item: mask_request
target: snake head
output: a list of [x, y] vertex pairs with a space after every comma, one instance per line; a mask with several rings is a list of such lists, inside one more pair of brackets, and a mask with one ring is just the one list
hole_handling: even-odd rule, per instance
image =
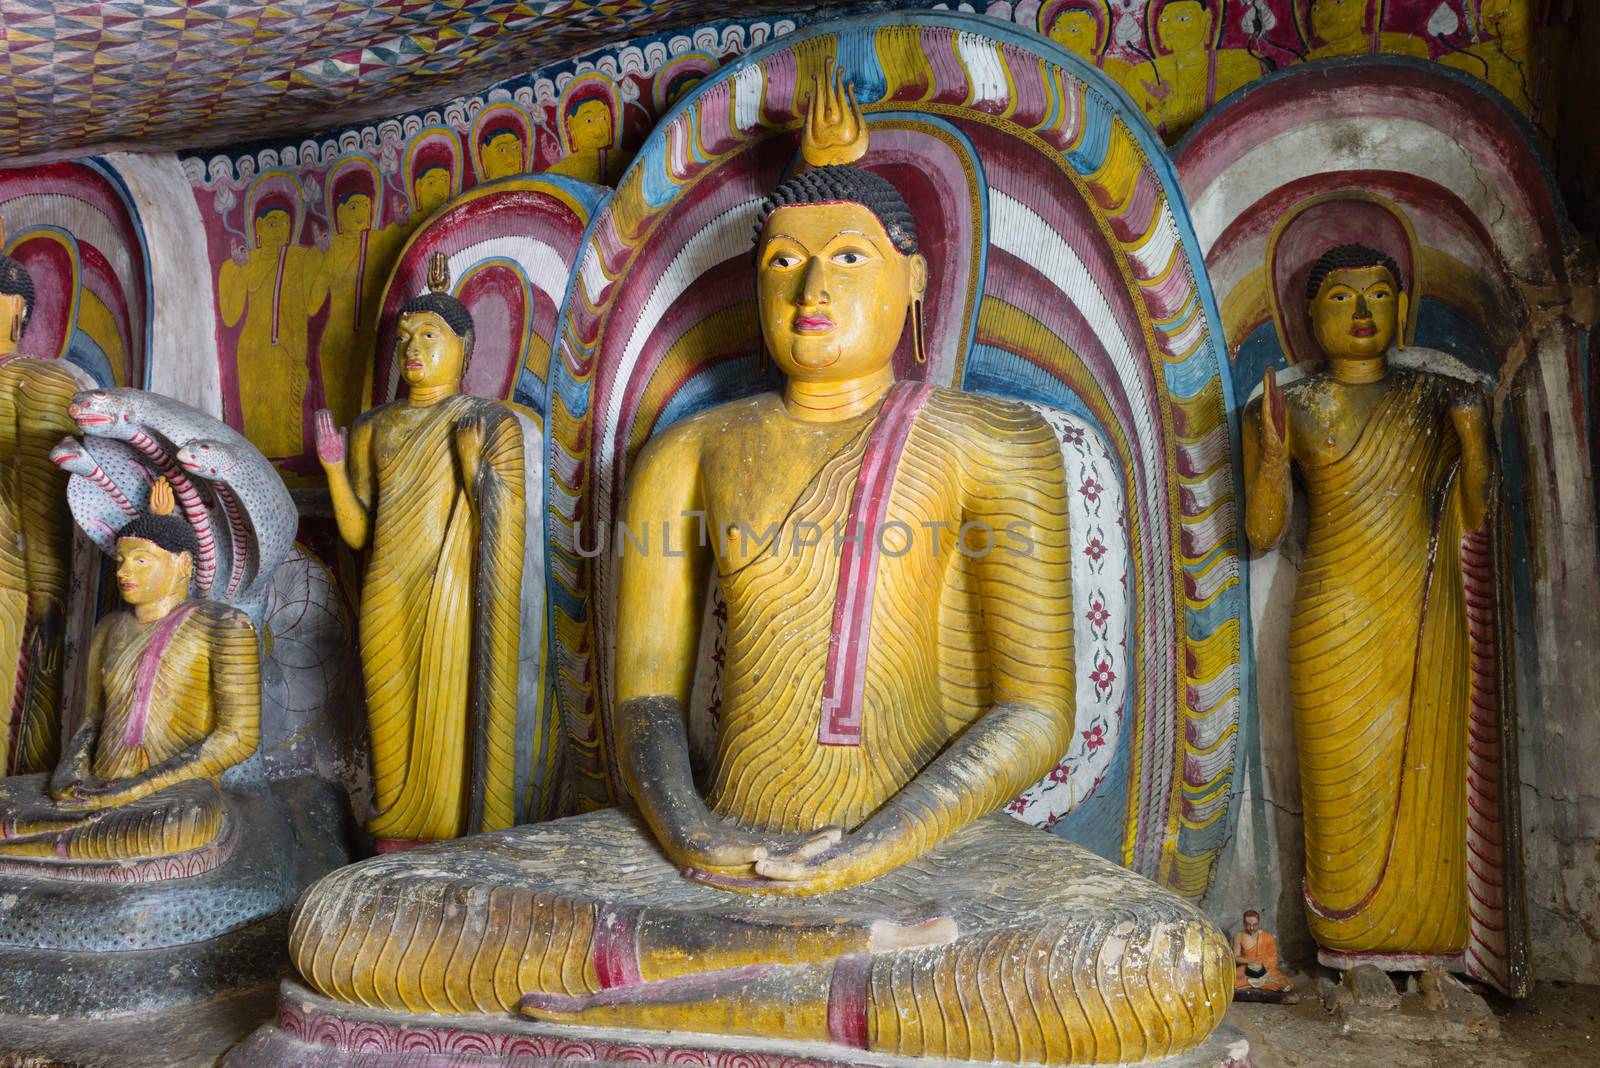
[[86, 390], [76, 394], [68, 409], [68, 414], [84, 432], [106, 437], [121, 438], [131, 437], [140, 427], [141, 423], [135, 416], [132, 405], [128, 399], [107, 390]]
[[81, 442], [72, 437], [66, 437], [52, 449], [49, 459], [62, 469], [72, 474], [88, 475], [96, 465]]
[[236, 465], [234, 459], [224, 445], [214, 441], [203, 439], [194, 439], [178, 449], [176, 456], [177, 461], [187, 472], [201, 478], [212, 480], [225, 478], [234, 471]]

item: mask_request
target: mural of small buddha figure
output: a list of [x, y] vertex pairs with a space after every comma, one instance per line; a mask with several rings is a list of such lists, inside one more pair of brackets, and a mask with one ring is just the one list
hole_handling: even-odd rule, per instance
[[317, 450], [328, 480], [339, 531], [350, 548], [369, 551], [361, 588], [359, 634], [368, 708], [374, 799], [368, 827], [384, 850], [512, 825], [520, 820], [515, 762], [521, 584], [525, 539], [524, 435], [510, 405], [465, 394], [461, 386], [475, 342], [472, 315], [450, 292], [445, 256], [436, 253], [430, 265], [429, 291], [407, 303], [400, 312], [395, 337], [406, 387], [403, 398], [366, 411], [345, 436], [328, 410], [317, 412]]
[[42, 772], [53, 766], [59, 752], [63, 654], [73, 526], [66, 502], [65, 477], [48, 458], [60, 438], [77, 430], [67, 411], [75, 393], [86, 386], [63, 361], [32, 357], [19, 353], [36, 297], [29, 272], [9, 256], [0, 256], [0, 497], [0, 674], [7, 697], [0, 711], [0, 774]]
[[529, 141], [527, 120], [519, 110], [513, 110], [512, 105], [490, 105], [474, 124], [474, 160], [479, 181], [483, 182], [527, 173]]
[[1311, 38], [1306, 59], [1313, 60], [1337, 56], [1378, 53], [1429, 58], [1429, 48], [1424, 40], [1410, 33], [1383, 31], [1377, 23], [1381, 18], [1383, 0], [1311, 0], [1309, 15]]
[[85, 714], [53, 773], [0, 780], [0, 856], [32, 859], [44, 867], [66, 861], [136, 860], [184, 853], [209, 844], [219, 837], [225, 816], [219, 781], [223, 772], [254, 754], [260, 736], [260, 684], [257, 634], [246, 615], [233, 607], [189, 596], [197, 545], [191, 526], [174, 513], [174, 496], [164, 479], [151, 490], [149, 510], [129, 521], [118, 533], [115, 548], [117, 585], [127, 609], [105, 617], [96, 627], [88, 650]]
[[1156, 0], [1147, 11], [1148, 38], [1155, 58], [1138, 66], [1127, 76], [1130, 93], [1166, 140], [1175, 139], [1223, 97], [1260, 76], [1263, 66], [1247, 50], [1217, 48], [1217, 13], [1219, 6], [1214, 0]]
[[1550, 126], [1550, 116], [1534, 113], [1544, 95], [1541, 91], [1539, 61], [1534, 42], [1530, 14], [1525, 5], [1517, 0], [1480, 0], [1477, 13], [1479, 40], [1462, 50], [1448, 52], [1440, 56], [1439, 62], [1488, 82], [1520, 111], [1546, 127]]
[[[866, 151], [866, 125], [845, 86], [816, 86], [802, 152], [810, 168], [785, 179], [757, 214], [756, 297], [764, 348], [786, 375], [785, 388], [716, 406], [658, 432], [631, 467], [624, 515], [628, 529], [660, 532], [679, 551], [625, 551], [620, 562], [614, 728], [622, 770], [638, 812], [610, 809], [379, 858], [332, 874], [307, 891], [291, 928], [290, 951], [303, 978], [329, 997], [406, 1012], [518, 1011], [545, 1022], [758, 1036], [933, 1058], [1056, 1064], [1155, 1059], [1199, 1045], [1222, 1018], [1233, 988], [1228, 942], [1189, 902], [998, 809], [1056, 765], [1073, 732], [1075, 691], [1066, 487], [1059, 439], [1033, 408], [895, 378], [894, 354], [904, 333], [924, 359], [927, 270], [910, 207], [890, 180], [854, 164]], [[726, 601], [727, 646], [716, 754], [702, 792], [691, 769], [685, 723], [709, 582]], [[960, 552], [962, 523], [1029, 532], [1031, 551]], [[849, 548], [803, 537], [805, 529], [858, 531]]]
[[236, 243], [230, 260], [221, 265], [218, 284], [219, 308], [224, 325], [239, 328], [235, 351], [239, 396], [238, 426], [254, 444], [270, 459], [299, 457], [304, 451], [304, 407], [309, 375], [308, 322], [326, 300], [327, 290], [319, 285], [321, 251], [294, 244], [297, 209], [288, 193], [273, 192], [261, 196], [254, 206], [250, 249]]
[[380, 180], [375, 169], [346, 165], [329, 176], [329, 194], [334, 231], [321, 254], [320, 270], [312, 288], [310, 304], [319, 308], [326, 299], [328, 310], [318, 349], [323, 402], [345, 426], [361, 412], [375, 342], [376, 322], [383, 287], [408, 231], [402, 224], [375, 229], [374, 212], [382, 205], [379, 196]]
[[[611, 86], [595, 86], [592, 76], [563, 98], [562, 133], [563, 157], [549, 167], [547, 171], [595, 183], [613, 184], [625, 169], [628, 157], [618, 151], [616, 144], [616, 121], [612, 104], [598, 93], [610, 91]], [[591, 95], [583, 95], [586, 89]]]
[[1120, 85], [1128, 87], [1132, 64], [1107, 54], [1110, 42], [1111, 18], [1103, 0], [1055, 0], [1042, 6], [1038, 18], [1038, 28], [1056, 42], [1092, 63]]
[[433, 126], [416, 134], [407, 150], [404, 167], [411, 225], [415, 226], [449, 202], [460, 190], [462, 166], [460, 140], [454, 130]]
[[452, 180], [448, 169], [442, 165], [432, 165], [418, 174], [412, 186], [413, 218], [425, 218], [450, 200], [452, 193]]

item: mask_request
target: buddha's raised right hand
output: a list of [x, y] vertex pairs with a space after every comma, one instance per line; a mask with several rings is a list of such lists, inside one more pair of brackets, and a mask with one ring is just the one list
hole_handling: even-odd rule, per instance
[[1276, 379], [1275, 369], [1268, 367], [1264, 373], [1260, 431], [1261, 457], [1264, 468], [1282, 469], [1287, 462], [1289, 433], [1286, 401]]
[[1262, 550], [1274, 549], [1285, 535], [1292, 496], [1290, 481], [1290, 430], [1287, 401], [1276, 380], [1275, 370], [1268, 368], [1264, 373], [1262, 396], [1248, 406], [1243, 425], [1246, 506], [1245, 531], [1251, 545]]
[[347, 449], [345, 433], [337, 425], [330, 409], [322, 408], [315, 413], [315, 444], [319, 461], [326, 467], [343, 465]]

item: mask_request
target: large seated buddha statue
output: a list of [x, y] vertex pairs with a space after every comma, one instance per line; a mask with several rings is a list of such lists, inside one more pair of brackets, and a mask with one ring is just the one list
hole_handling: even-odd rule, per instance
[[[367, 1009], [409, 1013], [519, 1013], [548, 1027], [627, 1028], [811, 1042], [911, 1056], [1047, 1063], [1133, 1062], [1182, 1052], [1204, 1042], [1229, 1004], [1233, 968], [1225, 938], [1192, 904], [1051, 834], [997, 812], [1055, 765], [1074, 728], [1074, 688], [1066, 495], [1059, 442], [1033, 409], [896, 379], [890, 362], [907, 322], [920, 352], [926, 269], [908, 203], [888, 180], [850, 165], [865, 150], [866, 129], [848, 89], [834, 84], [813, 91], [802, 172], [784, 181], [760, 212], [755, 261], [765, 350], [787, 377], [785, 389], [720, 406], [674, 424], [646, 445], [631, 476], [625, 523], [652, 540], [623, 549], [616, 645], [617, 745], [635, 810], [609, 809], [375, 858], [325, 877], [302, 898], [291, 928], [291, 954], [302, 977], [324, 997]], [[714, 580], [727, 606], [726, 659], [717, 749], [702, 792], [691, 771], [685, 726], [706, 584]]]

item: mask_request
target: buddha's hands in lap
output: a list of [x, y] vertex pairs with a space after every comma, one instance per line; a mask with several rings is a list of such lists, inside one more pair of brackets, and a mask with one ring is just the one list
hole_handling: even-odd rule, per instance
[[796, 896], [806, 896], [831, 892], [866, 882], [897, 867], [905, 858], [902, 839], [880, 827], [866, 826], [847, 834], [833, 827], [809, 836], [787, 848], [758, 848], [749, 863], [737, 869], [731, 866], [699, 866], [686, 869], [687, 876], [720, 888], [745, 893]]
[[784, 855], [816, 856], [831, 849], [841, 838], [841, 828], [830, 828], [804, 835], [751, 831], [707, 813], [688, 819], [666, 847], [674, 862], [692, 878], [708, 872], [723, 877], [750, 877], [756, 864], [769, 856]]

